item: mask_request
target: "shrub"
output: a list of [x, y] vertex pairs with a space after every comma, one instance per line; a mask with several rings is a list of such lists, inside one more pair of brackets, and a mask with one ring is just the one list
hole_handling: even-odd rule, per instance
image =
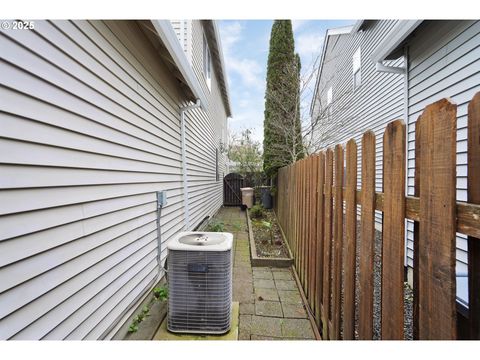
[[264, 214], [264, 210], [262, 206], [258, 204], [256, 204], [249, 210], [251, 219], [252, 218], [262, 218]]

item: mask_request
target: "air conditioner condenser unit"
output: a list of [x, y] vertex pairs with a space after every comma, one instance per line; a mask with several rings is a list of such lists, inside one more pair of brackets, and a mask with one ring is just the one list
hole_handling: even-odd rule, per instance
[[232, 249], [233, 237], [232, 233], [208, 232], [181, 232], [168, 245], [168, 278], [169, 288], [168, 311], [168, 330], [172, 332], [185, 333], [223, 334], [229, 331], [231, 324], [232, 302], [232, 264], [233, 254]]

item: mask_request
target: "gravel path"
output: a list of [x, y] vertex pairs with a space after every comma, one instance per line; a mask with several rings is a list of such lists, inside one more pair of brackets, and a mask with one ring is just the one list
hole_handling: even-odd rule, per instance
[[[373, 331], [373, 339], [378, 341], [381, 337], [381, 259], [382, 245], [381, 247], [382, 233], [376, 230], [375, 235], [374, 269], [374, 303], [373, 308], [374, 312]], [[413, 340], [413, 291], [407, 283], [404, 283], [404, 336], [405, 340]], [[356, 282], [356, 289], [359, 288], [358, 280], [359, 266], [359, 245], [361, 240], [359, 231], [357, 230]], [[356, 293], [356, 312], [355, 335], [358, 339], [358, 313], [359, 295], [357, 290]], [[359, 229], [359, 225], [358, 223], [357, 229]], [[342, 290], [342, 297], [343, 295], [343, 288]]]

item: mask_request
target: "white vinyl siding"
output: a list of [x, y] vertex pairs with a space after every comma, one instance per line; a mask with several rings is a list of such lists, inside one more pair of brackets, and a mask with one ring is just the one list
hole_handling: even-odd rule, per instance
[[[415, 35], [409, 43], [408, 118], [408, 195], [414, 194], [415, 144], [415, 123], [425, 106], [447, 96], [457, 105], [457, 201], [467, 201], [467, 195], [466, 189], [467, 183], [467, 109], [468, 103], [476, 92], [480, 91], [480, 21], [455, 21], [426, 21], [416, 30]], [[457, 273], [467, 273], [467, 241], [465, 235], [457, 234]], [[413, 223], [409, 222], [407, 226], [407, 245], [408, 265], [413, 267]]]
[[[183, 228], [183, 197], [179, 109], [185, 102], [177, 81], [143, 32], [141, 23], [134, 21], [36, 21], [35, 31], [0, 31], [0, 238], [0, 339], [110, 339], [160, 277], [157, 262], [156, 191], [167, 190], [169, 201], [160, 218], [162, 238], [162, 263], [166, 256], [166, 243]], [[224, 130], [226, 118], [218, 86], [213, 81], [210, 111], [196, 110], [198, 115], [187, 120], [187, 148], [190, 202], [192, 225], [213, 214], [221, 206], [222, 184], [215, 181], [214, 151]]]
[[[187, 113], [186, 131], [187, 139], [187, 171], [189, 179], [188, 188], [190, 201], [189, 206], [192, 227], [198, 225], [204, 218], [204, 214], [211, 215], [221, 206], [223, 199], [223, 181], [216, 181], [216, 170], [215, 153], [220, 144], [226, 142], [226, 137], [227, 118], [216, 73], [212, 71], [211, 91], [205, 81], [199, 81], [208, 100], [208, 110], [204, 111], [197, 109]], [[202, 21], [192, 21], [192, 64], [194, 72], [199, 80], [203, 78], [203, 45], [204, 33]], [[226, 158], [222, 154], [219, 158], [219, 175], [222, 180], [226, 174]]]
[[[313, 114], [315, 117], [321, 107], [321, 99], [329, 98], [328, 94], [332, 88], [334, 94], [332, 103], [328, 107], [329, 120], [325, 131], [329, 131], [327, 146], [332, 146], [338, 143], [346, 143], [351, 137], [356, 140], [358, 148], [358, 187], [361, 187], [361, 139], [364, 132], [371, 130], [376, 134], [376, 191], [382, 191], [382, 151], [383, 133], [387, 124], [394, 120], [403, 118], [403, 75], [378, 72], [370, 58], [373, 52], [384, 37], [396, 24], [397, 20], [384, 20], [380, 21], [371, 21], [364, 30], [356, 33], [329, 36], [319, 81]], [[361, 67], [362, 85], [353, 91], [352, 70], [355, 66]], [[403, 58], [385, 63], [392, 66], [403, 66]], [[382, 213], [377, 211], [376, 216], [377, 227], [381, 227], [382, 221]], [[361, 48], [361, 56], [364, 61], [360, 62], [360, 52]]]

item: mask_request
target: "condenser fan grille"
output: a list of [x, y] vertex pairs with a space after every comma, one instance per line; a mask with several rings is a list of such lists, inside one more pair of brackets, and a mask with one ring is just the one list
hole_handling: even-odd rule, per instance
[[169, 283], [168, 322], [168, 330], [175, 332], [216, 333], [224, 333], [229, 330], [231, 318], [231, 293], [232, 289], [231, 250], [225, 251], [190, 251], [170, 250], [168, 264], [169, 268], [168, 279]]

